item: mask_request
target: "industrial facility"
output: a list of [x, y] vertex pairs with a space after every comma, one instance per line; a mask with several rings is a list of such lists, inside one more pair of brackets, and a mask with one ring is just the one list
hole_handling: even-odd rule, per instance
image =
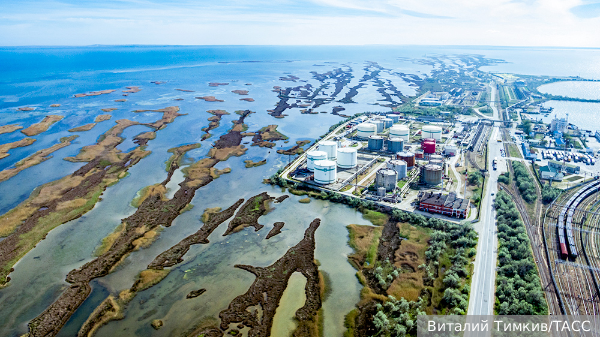
[[446, 194], [430, 192], [420, 192], [418, 198], [419, 206], [419, 210], [446, 215], [451, 217], [464, 218], [468, 217], [469, 200], [467, 199], [458, 198], [455, 193]]

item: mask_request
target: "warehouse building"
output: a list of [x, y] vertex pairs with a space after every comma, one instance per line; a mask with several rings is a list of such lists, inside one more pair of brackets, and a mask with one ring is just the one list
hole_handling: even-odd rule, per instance
[[470, 202], [466, 199], [458, 198], [455, 193], [446, 194], [430, 192], [420, 192], [418, 196], [419, 204], [419, 210], [431, 213], [436, 213], [448, 216], [460, 218], [466, 218], [468, 214], [468, 210]]

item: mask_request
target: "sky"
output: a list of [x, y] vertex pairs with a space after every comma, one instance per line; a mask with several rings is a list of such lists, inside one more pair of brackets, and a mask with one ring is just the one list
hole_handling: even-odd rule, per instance
[[112, 45], [135, 44], [174, 45], [366, 45], [373, 44], [396, 45], [475, 45], [522, 46], [600, 47], [600, 0], [294, 0], [163, 0], [106, 0], [102, 1], [82, 0], [0, 0], [0, 46], [40, 45]]

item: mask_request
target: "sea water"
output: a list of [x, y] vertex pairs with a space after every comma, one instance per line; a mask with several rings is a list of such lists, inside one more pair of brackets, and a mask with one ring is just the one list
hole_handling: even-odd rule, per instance
[[[50, 113], [66, 116], [41, 135], [32, 137], [37, 140], [32, 146], [10, 150], [10, 157], [0, 160], [0, 169], [5, 169], [38, 150], [51, 146], [61, 137], [73, 135], [67, 130], [93, 121], [103, 108], [119, 108], [111, 113], [113, 119], [99, 123], [92, 131], [76, 133], [80, 136], [73, 144], [54, 153], [52, 158], [0, 184], [0, 214], [24, 201], [35, 187], [70, 174], [83, 164], [64, 161], [64, 157], [76, 155], [83, 146], [92, 144], [120, 118], [151, 123], [162, 116], [155, 112], [134, 113], [133, 110], [179, 106], [183, 115], [158, 133], [146, 148], [151, 154], [129, 170], [130, 175], [107, 189], [94, 209], [80, 218], [56, 228], [15, 266], [10, 286], [0, 290], [0, 335], [17, 336], [27, 332], [26, 324], [53, 302], [68, 285], [64, 280], [68, 272], [91, 260], [102, 239], [112, 232], [123, 219], [136, 211], [129, 203], [142, 187], [164, 181], [168, 148], [200, 141], [211, 109], [223, 109], [229, 112], [200, 148], [189, 152], [187, 162], [204, 158], [212, 142], [227, 131], [238, 117], [233, 111], [248, 109], [257, 112], [245, 119], [250, 132], [271, 124], [279, 125], [278, 130], [290, 138], [288, 144], [281, 142], [273, 149], [250, 147], [247, 153], [216, 165], [221, 169], [228, 167], [233, 170], [198, 190], [193, 202], [194, 208], [178, 217], [150, 247], [134, 252], [111, 275], [92, 281], [92, 294], [67, 323], [59, 335], [72, 336], [98, 304], [107, 296], [131, 287], [136, 275], [160, 253], [199, 229], [201, 215], [207, 207], [228, 207], [239, 198], [248, 198], [263, 191], [275, 196], [283, 194], [282, 189], [262, 184], [263, 180], [288, 162], [288, 157], [276, 154], [276, 149], [291, 147], [298, 140], [314, 140], [342, 118], [330, 114], [304, 115], [298, 109], [286, 110], [287, 118], [276, 119], [266, 113], [278, 100], [272, 86], [320, 85], [312, 78], [311, 71], [324, 72], [339, 67], [352, 68], [354, 86], [363, 75], [366, 60], [376, 62], [387, 70], [381, 74], [406, 95], [414, 95], [416, 90], [396, 74], [428, 74], [432, 67], [404, 59], [438, 55], [475, 54], [506, 59], [509, 63], [485, 68], [494, 71], [558, 75], [559, 66], [571, 60], [591, 67], [579, 66], [571, 70], [588, 69], [583, 75], [596, 76], [593, 65], [598, 58], [597, 50], [576, 52], [559, 50], [561, 57], [553, 57], [557, 50], [451, 47], [162, 47], [126, 46], [116, 47], [0, 48], [0, 125], [17, 123], [27, 127]], [[351, 253], [346, 226], [353, 223], [368, 225], [359, 213], [347, 206], [315, 200], [306, 205], [297, 201], [303, 197], [292, 196], [258, 221], [266, 227], [257, 232], [250, 228], [223, 238], [226, 222], [209, 237], [210, 244], [192, 246], [180, 264], [159, 284], [139, 294], [128, 306], [123, 320], [109, 323], [98, 331], [98, 336], [143, 336], [151, 332], [150, 321], [161, 318], [166, 324], [153, 334], [167, 336], [182, 333], [207, 318], [216, 318], [232, 299], [244, 293], [254, 280], [254, 275], [234, 267], [237, 263], [263, 267], [272, 264], [301, 239], [310, 222], [318, 216], [323, 223], [316, 233], [316, 257], [331, 279], [331, 294], [323, 304], [326, 336], [342, 336], [344, 315], [358, 302], [361, 287], [346, 257]], [[354, 99], [355, 103], [333, 102], [316, 110], [331, 111], [331, 106], [342, 105], [348, 115], [365, 111], [390, 111], [379, 105], [381, 97], [372, 84], [367, 84]], [[131, 138], [146, 128], [136, 127], [123, 133], [126, 141], [118, 148], [126, 152], [133, 146]], [[116, 88], [115, 94], [72, 99], [73, 94]], [[286, 222], [282, 233], [268, 240], [264, 237], [277, 221]], [[267, 165], [247, 169], [242, 162], [247, 159], [267, 159]], [[24, 138], [22, 133], [0, 134], [1, 144]], [[185, 299], [186, 293], [204, 287], [207, 292], [195, 299]], [[282, 82], [278, 77], [292, 74], [307, 82]], [[223, 99], [223, 103], [198, 100], [193, 97], [210, 95]], [[120, 96], [126, 86], [140, 86], [141, 92]], [[536, 58], [555, 61], [543, 69], [535, 62]], [[168, 188], [174, 189], [182, 177], [177, 173]], [[209, 87], [208, 82], [228, 82], [227, 86]], [[248, 96], [233, 94], [234, 89], [251, 91]], [[17, 111], [24, 106], [35, 107], [34, 111]], [[255, 102], [239, 101], [243, 97], [253, 97]], [[345, 88], [336, 98], [341, 99], [349, 89]], [[61, 104], [60, 108], [49, 108], [50, 104]], [[165, 81], [159, 86], [150, 81]], [[174, 89], [194, 90], [183, 93]], [[113, 102], [124, 97], [126, 102]]]

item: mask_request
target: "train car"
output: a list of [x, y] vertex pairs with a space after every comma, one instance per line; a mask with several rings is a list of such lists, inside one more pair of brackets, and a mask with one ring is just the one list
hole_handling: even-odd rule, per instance
[[565, 260], [567, 259], [569, 255], [568, 253], [564, 235], [561, 232], [559, 235], [559, 246], [561, 259]]

